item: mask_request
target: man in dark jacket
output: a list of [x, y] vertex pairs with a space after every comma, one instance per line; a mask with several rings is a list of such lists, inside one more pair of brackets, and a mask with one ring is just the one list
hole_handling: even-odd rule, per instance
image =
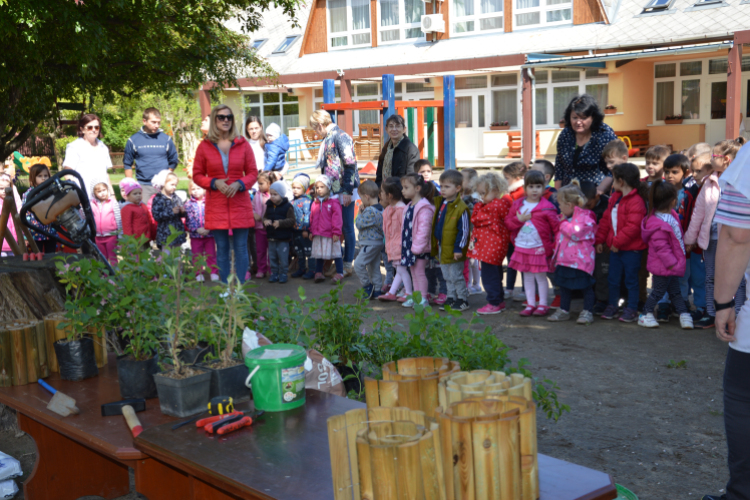
[[150, 185], [152, 178], [161, 171], [167, 169], [174, 171], [179, 161], [177, 150], [172, 138], [160, 129], [161, 115], [159, 109], [151, 107], [145, 110], [143, 114], [143, 128], [129, 138], [126, 144], [123, 163], [126, 177], [133, 177], [133, 165], [135, 161], [135, 175], [137, 180], [142, 187], [143, 193], [143, 199], [146, 203], [159, 191]]

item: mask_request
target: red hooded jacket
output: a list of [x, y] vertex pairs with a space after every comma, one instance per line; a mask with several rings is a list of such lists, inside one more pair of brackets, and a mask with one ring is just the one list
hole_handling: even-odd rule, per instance
[[[646, 215], [646, 208], [643, 200], [636, 189], [634, 189], [624, 197], [620, 191], [615, 191], [610, 198], [608, 207], [600, 221], [596, 236], [596, 244], [605, 244], [608, 248], [613, 246], [622, 251], [637, 251], [646, 249], [647, 245], [641, 238], [641, 224]], [[616, 236], [612, 226], [611, 211], [617, 206], [617, 226]]]
[[510, 232], [505, 223], [505, 219], [511, 207], [510, 197], [504, 196], [500, 198], [496, 198], [486, 205], [481, 202], [476, 203], [471, 216], [472, 230], [469, 257], [488, 264], [501, 265], [507, 254], [510, 237]]
[[[251, 200], [248, 191], [255, 184], [258, 174], [253, 151], [247, 141], [242, 136], [234, 139], [229, 152], [228, 171], [224, 172], [221, 155], [217, 146], [205, 138], [199, 145], [196, 154], [193, 170], [193, 181], [206, 190], [205, 205], [205, 228], [211, 230], [221, 230], [247, 228], [255, 227], [255, 222]], [[211, 180], [225, 180], [228, 186], [238, 180], [244, 183], [245, 190], [237, 192], [232, 198], [227, 198], [220, 190], [211, 188]]]
[[[531, 212], [532, 217], [531, 221], [539, 234], [544, 246], [546, 255], [549, 258], [553, 255], [556, 238], [560, 224], [556, 208], [553, 204], [544, 198], [541, 198], [538, 204]], [[506, 226], [511, 231], [511, 241], [515, 243], [516, 238], [523, 224], [518, 219], [517, 215], [526, 198], [520, 198], [514, 202], [508, 214], [505, 219]]]

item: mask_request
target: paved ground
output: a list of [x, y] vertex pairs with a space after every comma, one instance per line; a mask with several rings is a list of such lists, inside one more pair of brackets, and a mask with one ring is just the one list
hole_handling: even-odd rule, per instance
[[[659, 329], [649, 330], [618, 322], [598, 320], [587, 328], [570, 323], [557, 324], [538, 319], [527, 319], [519, 317], [520, 303], [515, 302], [509, 312], [485, 318], [496, 335], [512, 348], [511, 359], [528, 358], [535, 376], [552, 378], [560, 385], [559, 398], [572, 409], [556, 423], [539, 416], [539, 452], [610, 473], [616, 482], [629, 488], [643, 500], [655, 500], [700, 498], [703, 493], [719, 493], [727, 479], [725, 460], [726, 448], [723, 428], [721, 380], [726, 347], [715, 338], [713, 331], [682, 331], [675, 320]], [[0, 450], [21, 459], [26, 478], [35, 459], [35, 449], [29, 436], [16, 438], [10, 433], [0, 434]], [[263, 293], [295, 296], [299, 281], [293, 280], [284, 285], [261, 283]], [[402, 316], [406, 311], [400, 305], [373, 303], [373, 315]], [[316, 296], [330, 289], [328, 284], [306, 284], [307, 295]], [[469, 300], [473, 310], [484, 305], [483, 296], [475, 295]], [[344, 296], [351, 297], [358, 283], [348, 279]], [[677, 363], [684, 360], [684, 368], [667, 368], [670, 359]], [[119, 500], [140, 498], [133, 493]]]

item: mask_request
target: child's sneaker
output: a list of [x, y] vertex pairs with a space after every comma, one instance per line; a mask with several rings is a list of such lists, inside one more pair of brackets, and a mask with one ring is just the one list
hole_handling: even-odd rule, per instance
[[683, 313], [679, 315], [680, 325], [683, 330], [684, 329], [692, 330], [694, 327], [692, 318], [690, 314], [688, 313]]
[[498, 314], [504, 311], [506, 306], [504, 302], [499, 305], [488, 304], [481, 308], [477, 310], [477, 313], [481, 315], [489, 315]]
[[663, 303], [658, 305], [656, 319], [660, 323], [668, 323], [670, 319], [670, 303]]
[[323, 273], [316, 273], [314, 277], [314, 282], [316, 283], [320, 283], [325, 281], [325, 277]]
[[438, 305], [442, 305], [446, 302], [447, 298], [447, 296], [448, 295], [440, 293], [434, 300], [434, 303]]
[[374, 288], [372, 284], [362, 287], [365, 293], [365, 298], [367, 299], [371, 298], [373, 294]]
[[426, 299], [422, 299], [422, 301], [418, 304], [415, 302], [413, 307], [417, 308], [415, 307], [418, 305], [420, 305], [425, 308], [430, 308], [430, 305], [428, 300]]
[[213, 272], [210, 276], [210, 280], [213, 282], [219, 281], [220, 278], [218, 274], [213, 274]]
[[307, 273], [307, 269], [305, 268], [300, 268], [292, 274], [291, 275], [292, 278], [298, 278], [302, 277]]
[[204, 274], [200, 274], [196, 276], [196, 281], [199, 282], [203, 282], [205, 281], [205, 277], [202, 275]]
[[413, 308], [414, 306], [414, 302], [412, 298], [409, 298], [401, 304], [403, 307], [408, 308]]
[[561, 296], [559, 295], [555, 295], [553, 300], [550, 306], [549, 305], [550, 309], [559, 309], [560, 307]]
[[615, 314], [616, 315], [618, 310], [617, 306], [611, 305], [607, 305], [607, 306], [601, 316], [602, 319], [610, 320], [615, 318]]
[[248, 281], [252, 279], [252, 273], [249, 272], [251, 271], [247, 271], [245, 277], [245, 281]]
[[514, 295], [514, 291], [511, 287], [511, 289], [504, 289], [504, 297], [505, 297], [509, 300], [513, 300]]
[[696, 308], [695, 310], [690, 313], [692, 318], [694, 322], [696, 322], [703, 318], [706, 313], [705, 309], [700, 308]]
[[593, 321], [593, 314], [591, 311], [583, 310], [580, 314], [577, 320], [577, 324], [588, 325], [592, 323]]
[[305, 280], [310, 280], [315, 278], [316, 277], [316, 273], [314, 271], [310, 270], [302, 276], [302, 279]]
[[370, 300], [374, 300], [379, 298], [380, 296], [384, 295], [383, 293], [377, 290], [373, 290], [371, 297], [370, 295]]
[[396, 301], [398, 297], [394, 294], [390, 293], [386, 293], [381, 295], [378, 298], [378, 300], [386, 302], [392, 301]]
[[441, 304], [439, 309], [443, 311], [447, 309], [447, 307], [449, 307], [453, 308], [456, 299], [450, 298], [446, 298], [446, 299], [443, 304]]
[[524, 317], [528, 317], [532, 316], [532, 315], [536, 309], [536, 307], [532, 306], [528, 306], [520, 312], [519, 315]]
[[265, 273], [259, 271], [259, 272], [256, 273], [255, 278], [257, 279], [261, 279], [265, 277]]
[[660, 326], [658, 322], [652, 313], [647, 313], [640, 316], [638, 320], [638, 325], [643, 327], [650, 328], [657, 328]]
[[694, 328], [705, 329], [713, 328], [715, 325], [715, 317], [710, 316], [707, 312], [702, 318], [694, 322]]
[[570, 319], [570, 313], [561, 309], [558, 309], [555, 313], [548, 317], [547, 320], [551, 322], [555, 322], [566, 321]]
[[638, 314], [637, 310], [632, 309], [628, 308], [625, 308], [622, 314], [618, 319], [622, 322], [630, 323], [638, 320]]
[[406, 302], [409, 298], [411, 296], [407, 296], [405, 292], [402, 291], [397, 294], [397, 301], [401, 303], [402, 303]]
[[469, 285], [468, 288], [469, 294], [472, 295], [482, 294], [483, 292], [482, 288], [478, 285]]
[[337, 285], [344, 279], [344, 275], [336, 273], [332, 278], [331, 280], [331, 284], [336, 285]]
[[279, 279], [277, 275], [271, 275], [268, 280], [269, 283], [275, 283], [279, 281]]
[[534, 315], [532, 316], [540, 316], [538, 317], [544, 316], [548, 313], [550, 309], [549, 306], [543, 305], [541, 305], [536, 308], [532, 314]]
[[278, 283], [282, 284], [287, 283], [288, 279], [287, 275], [280, 275], [278, 278]]
[[470, 307], [467, 301], [459, 298], [451, 304], [451, 308], [454, 310], [459, 311], [464, 311], [470, 308]]

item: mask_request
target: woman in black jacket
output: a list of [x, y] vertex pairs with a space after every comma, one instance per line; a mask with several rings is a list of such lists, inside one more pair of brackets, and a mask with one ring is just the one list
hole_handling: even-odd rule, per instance
[[385, 127], [390, 139], [383, 148], [379, 157], [376, 176], [376, 182], [379, 187], [382, 181], [390, 177], [394, 177], [401, 178], [407, 174], [415, 172], [414, 166], [416, 162], [420, 157], [419, 150], [415, 144], [411, 142], [405, 134], [406, 126], [404, 119], [399, 114], [394, 114], [387, 119]]

